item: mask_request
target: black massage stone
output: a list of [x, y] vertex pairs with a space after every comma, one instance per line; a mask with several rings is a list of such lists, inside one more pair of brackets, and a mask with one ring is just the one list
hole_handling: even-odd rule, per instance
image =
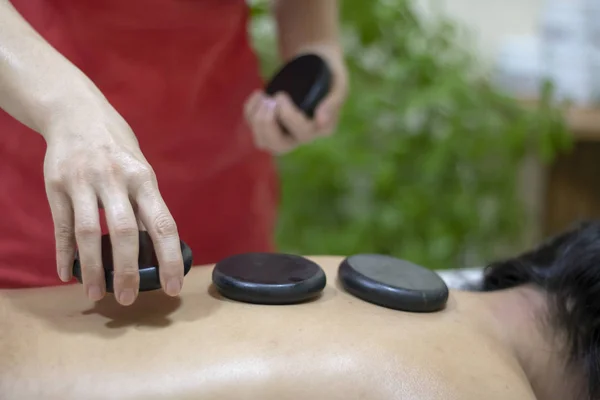
[[[139, 288], [140, 292], [156, 290], [161, 288], [158, 263], [153, 244], [148, 232], [144, 231], [139, 231], [139, 250], [138, 259], [140, 280], [140, 284]], [[103, 265], [105, 271], [106, 287], [107, 292], [113, 292], [113, 281], [114, 271], [111, 241], [109, 235], [103, 235], [101, 240]], [[189, 246], [181, 240], [180, 243], [184, 266], [184, 276], [190, 271], [193, 261], [192, 252]], [[73, 274], [80, 283], [82, 283], [81, 268], [78, 252], [75, 258], [73, 269]]]
[[213, 270], [212, 277], [213, 282], [218, 291], [225, 297], [234, 300], [247, 303], [271, 305], [279, 305], [300, 303], [314, 298], [320, 295], [326, 284], [326, 275], [319, 265], [303, 257], [294, 255], [270, 253], [247, 253], [232, 256], [225, 259], [216, 264]]
[[448, 299], [449, 293], [447, 285], [435, 272], [407, 261], [384, 255], [370, 254], [359, 254], [348, 257], [340, 264], [338, 274], [342, 286], [351, 294], [365, 301], [388, 308], [411, 312], [435, 312], [444, 308]]
[[305, 54], [293, 59], [282, 67], [274, 76], [266, 86], [265, 93], [271, 96], [279, 92], [284, 92], [288, 94], [296, 106], [309, 118], [313, 118], [315, 110], [319, 104], [328, 94], [332, 83], [332, 75], [330, 70], [325, 61], [320, 57], [314, 54]]

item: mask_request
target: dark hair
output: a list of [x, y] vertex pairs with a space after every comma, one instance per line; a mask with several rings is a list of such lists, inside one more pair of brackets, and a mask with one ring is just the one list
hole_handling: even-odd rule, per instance
[[526, 284], [535, 284], [547, 293], [549, 301], [549, 317], [554, 326], [558, 328], [566, 339], [566, 348], [569, 365], [582, 369], [587, 383], [586, 397], [593, 400], [600, 399], [600, 221], [589, 221], [580, 224], [571, 229], [548, 240], [535, 249], [508, 260], [493, 263], [485, 268], [482, 291], [490, 291], [504, 289]]

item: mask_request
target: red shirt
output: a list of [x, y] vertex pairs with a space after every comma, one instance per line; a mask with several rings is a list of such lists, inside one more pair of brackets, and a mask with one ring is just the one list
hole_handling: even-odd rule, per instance
[[[243, 119], [243, 105], [251, 91], [261, 86], [257, 59], [251, 48], [247, 31], [249, 14], [245, 0], [11, 0], [15, 7], [46, 40], [91, 78], [112, 104], [129, 123], [139, 140], [142, 151], [156, 172], [161, 192], [178, 225], [180, 237], [192, 247], [195, 265], [215, 262], [228, 255], [248, 251], [271, 251], [277, 201], [277, 182], [271, 157], [255, 149], [250, 132]], [[48, 286], [60, 284], [56, 271], [53, 221], [45, 192], [42, 167], [45, 150], [44, 139], [0, 110], [0, 288]]]

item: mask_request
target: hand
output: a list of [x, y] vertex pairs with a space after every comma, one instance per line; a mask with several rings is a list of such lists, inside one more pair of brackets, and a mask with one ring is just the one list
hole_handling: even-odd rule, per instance
[[[266, 150], [276, 154], [282, 154], [290, 151], [299, 145], [333, 133], [338, 121], [340, 110], [346, 98], [348, 90], [348, 83], [347, 72], [340, 49], [336, 46], [319, 45], [305, 48], [298, 54], [312, 53], [319, 55], [326, 61], [333, 75], [333, 80], [330, 92], [317, 108], [313, 120], [309, 119], [302, 111], [298, 109], [286, 93], [277, 93], [273, 98], [260, 91], [253, 92], [245, 104], [245, 117], [252, 130], [255, 144], [258, 148]], [[285, 134], [281, 129], [278, 121], [287, 128], [290, 134]]]
[[183, 280], [183, 262], [176, 224], [159, 192], [155, 175], [151, 167], [142, 154], [134, 134], [128, 125], [114, 109], [100, 110], [96, 107], [90, 112], [79, 112], [75, 115], [58, 116], [44, 134], [47, 142], [47, 150], [44, 163], [46, 190], [55, 226], [57, 268], [61, 280], [67, 282], [72, 278], [72, 268], [76, 244], [79, 251], [84, 289], [91, 300], [97, 301], [104, 296], [106, 289], [101, 250], [101, 231], [98, 207], [104, 207], [112, 245], [114, 266], [114, 290], [117, 301], [123, 305], [131, 305], [135, 300], [139, 291], [138, 242], [138, 223], [135, 215], [147, 229], [155, 248], [160, 267], [160, 277], [162, 286], [168, 295], [175, 296], [179, 294]]

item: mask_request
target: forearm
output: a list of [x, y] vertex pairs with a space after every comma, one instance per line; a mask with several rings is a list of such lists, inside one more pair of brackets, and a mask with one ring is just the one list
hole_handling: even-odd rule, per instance
[[276, 19], [280, 54], [283, 60], [288, 60], [308, 47], [323, 46], [332, 47], [342, 49], [340, 44], [338, 0], [273, 0], [273, 13]]
[[95, 102], [102, 101], [103, 97], [88, 78], [80, 70], [57, 51], [32, 28], [7, 0], [0, 0], [0, 107], [21, 122], [43, 135], [46, 127], [50, 125], [54, 117], [63, 114], [76, 107], [84, 107]]

